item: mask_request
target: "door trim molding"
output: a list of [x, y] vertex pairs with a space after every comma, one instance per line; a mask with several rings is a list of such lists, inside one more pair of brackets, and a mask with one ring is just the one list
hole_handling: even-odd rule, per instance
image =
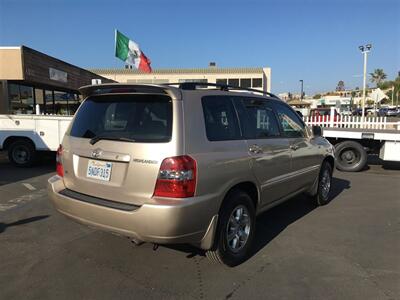
[[265, 183], [262, 186], [263, 189], [270, 186], [286, 181], [298, 176], [308, 173], [320, 168], [320, 165], [315, 165], [313, 166], [294, 171], [287, 174], [281, 175], [270, 179]]

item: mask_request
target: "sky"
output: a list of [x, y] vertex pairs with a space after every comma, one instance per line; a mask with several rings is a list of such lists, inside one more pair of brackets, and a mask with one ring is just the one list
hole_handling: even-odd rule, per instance
[[83, 68], [123, 67], [123, 63], [114, 57], [114, 30], [117, 29], [139, 44], [144, 53], [151, 59], [153, 68], [190, 68], [207, 67], [209, 62], [214, 61], [220, 67], [272, 67], [272, 92], [277, 93], [285, 92], [300, 93], [300, 79], [304, 80], [305, 93], [309, 95], [325, 91], [334, 90], [339, 80], [344, 80], [346, 88], [362, 87], [363, 58], [358, 46], [371, 43], [373, 48], [368, 57], [368, 72], [381, 67], [390, 79], [394, 79], [400, 70], [400, 0], [275, 0], [269, 1], [205, 0], [201, 1], [155, 0], [98, 0], [0, 0], [0, 46], [14, 46], [25, 45]]

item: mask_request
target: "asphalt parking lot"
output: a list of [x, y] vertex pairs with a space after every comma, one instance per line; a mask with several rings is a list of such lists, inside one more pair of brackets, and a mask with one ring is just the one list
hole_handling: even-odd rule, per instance
[[265, 213], [258, 219], [256, 241], [252, 257], [240, 266], [231, 269], [210, 263], [201, 252], [187, 246], [159, 247], [157, 251], [152, 251], [152, 245], [146, 244], [136, 248], [127, 239], [87, 228], [68, 220], [55, 211], [48, 201], [45, 189], [47, 179], [53, 174], [54, 164], [48, 160], [31, 169], [16, 169], [5, 160], [4, 153], [0, 153], [0, 299], [115, 299], [119, 298], [140, 299], [307, 299], [400, 299], [400, 168], [395, 165], [385, 169], [379, 164], [372, 164], [369, 169], [359, 173], [343, 173], [336, 171], [332, 195], [333, 199], [329, 205], [316, 209], [305, 196], [297, 197]]

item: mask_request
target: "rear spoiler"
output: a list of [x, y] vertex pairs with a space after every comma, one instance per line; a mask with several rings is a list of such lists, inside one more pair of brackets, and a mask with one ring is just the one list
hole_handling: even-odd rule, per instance
[[154, 94], [170, 96], [176, 99], [180, 92], [175, 92], [179, 89], [172, 87], [163, 85], [143, 84], [127, 84], [113, 83], [109, 83], [109, 84], [89, 85], [79, 88], [79, 91], [82, 95], [84, 99], [90, 96], [101, 94], [123, 94], [127, 93], [150, 94]]

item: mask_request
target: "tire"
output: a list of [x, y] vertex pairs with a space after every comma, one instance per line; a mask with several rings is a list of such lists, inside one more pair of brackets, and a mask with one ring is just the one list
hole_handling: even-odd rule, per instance
[[[210, 260], [232, 267], [238, 265], [247, 259], [250, 252], [255, 230], [255, 210], [253, 202], [250, 196], [242, 190], [232, 190], [227, 196], [220, 210], [218, 224], [214, 240], [214, 244], [212, 248], [205, 253]], [[238, 218], [242, 218], [240, 226], [237, 222]], [[232, 239], [228, 240], [228, 235], [233, 235]]]
[[318, 186], [317, 193], [314, 197], [315, 202], [318, 206], [322, 206], [328, 204], [330, 201], [329, 193], [330, 193], [332, 182], [332, 173], [333, 171], [331, 166], [328, 162], [324, 161], [321, 167], [318, 179]]
[[335, 145], [335, 149], [336, 165], [337, 169], [347, 172], [357, 172], [362, 170], [366, 166], [367, 160], [367, 154], [365, 150], [361, 144], [357, 142], [351, 141], [345, 141]]
[[9, 159], [15, 166], [20, 167], [28, 167], [32, 166], [35, 162], [37, 157], [37, 154], [34, 146], [31, 142], [24, 140], [15, 140], [8, 148], [8, 157]]

